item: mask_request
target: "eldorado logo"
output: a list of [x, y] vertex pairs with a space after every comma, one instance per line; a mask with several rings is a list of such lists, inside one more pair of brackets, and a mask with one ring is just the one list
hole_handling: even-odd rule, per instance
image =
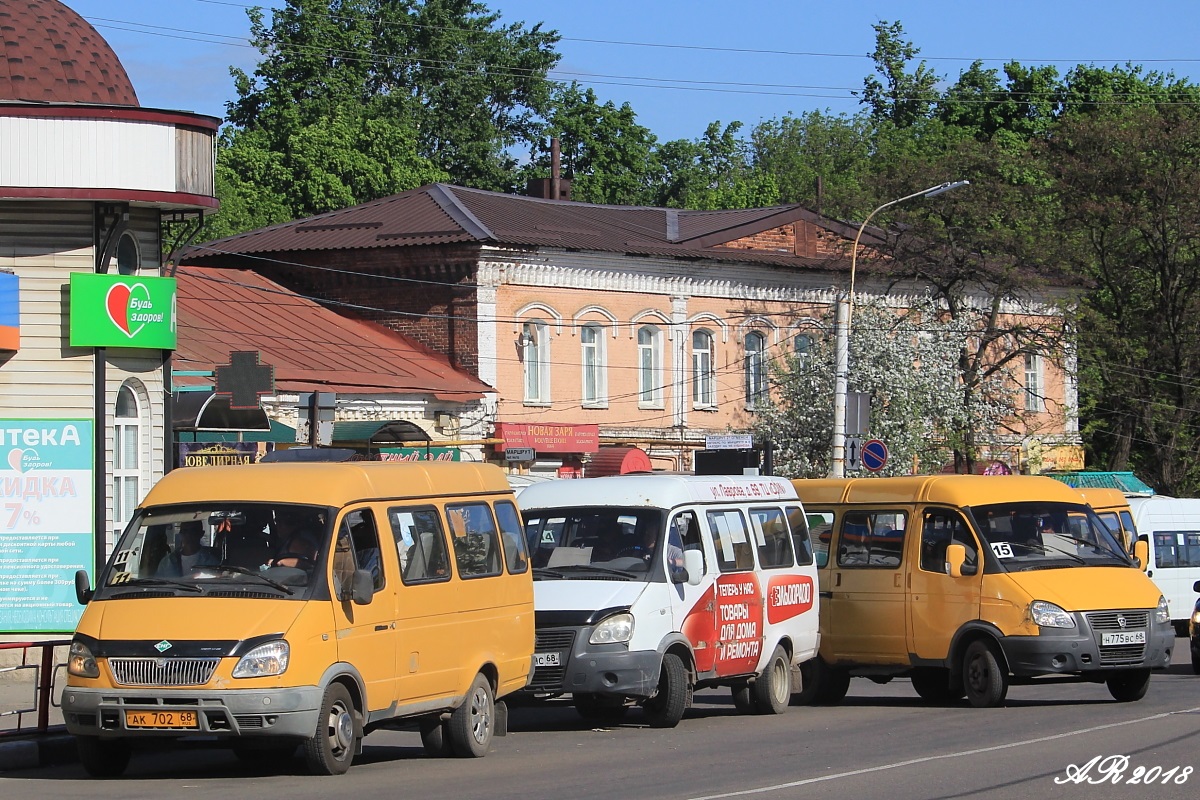
[[150, 313], [154, 306], [146, 286], [140, 282], [129, 286], [121, 283], [113, 284], [109, 289], [106, 296], [106, 309], [110, 320], [130, 338], [135, 337], [148, 323], [163, 322], [164, 316], [162, 312]]

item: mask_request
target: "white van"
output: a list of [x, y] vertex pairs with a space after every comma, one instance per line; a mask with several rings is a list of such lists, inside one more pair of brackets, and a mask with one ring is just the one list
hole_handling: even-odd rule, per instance
[[584, 718], [615, 722], [633, 705], [640, 705], [652, 727], [674, 727], [681, 720], [696, 687], [729, 686], [737, 708], [744, 713], [782, 713], [799, 687], [799, 664], [815, 656], [819, 645], [816, 571], [804, 511], [790, 482], [779, 478], [651, 474], [554, 481], [528, 486], [519, 497], [534, 570], [536, 634], [534, 673], [525, 694], [546, 699], [569, 694]]
[[1171, 618], [1179, 635], [1186, 636], [1188, 620], [1192, 614], [1197, 595], [1193, 586], [1200, 577], [1200, 498], [1178, 498], [1161, 495], [1128, 497], [1140, 539], [1149, 543], [1149, 558], [1143, 568], [1167, 599]]

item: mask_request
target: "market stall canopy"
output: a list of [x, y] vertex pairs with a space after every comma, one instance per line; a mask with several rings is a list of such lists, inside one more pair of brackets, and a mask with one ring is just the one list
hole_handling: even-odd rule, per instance
[[591, 460], [584, 466], [584, 476], [589, 478], [632, 473], [651, 472], [653, 468], [648, 454], [638, 447], [630, 446], [628, 447], [603, 447], [597, 452], [592, 455]]

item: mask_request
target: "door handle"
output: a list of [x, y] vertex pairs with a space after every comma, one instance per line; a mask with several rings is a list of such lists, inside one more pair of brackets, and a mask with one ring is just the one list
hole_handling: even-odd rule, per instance
[[832, 591], [819, 591], [819, 598], [832, 598], [833, 596]]

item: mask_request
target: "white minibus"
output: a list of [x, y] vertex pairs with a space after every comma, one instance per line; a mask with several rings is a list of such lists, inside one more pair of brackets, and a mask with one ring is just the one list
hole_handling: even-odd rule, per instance
[[1142, 566], [1167, 599], [1171, 618], [1179, 635], [1187, 637], [1187, 626], [1197, 598], [1194, 585], [1200, 577], [1200, 498], [1179, 498], [1162, 495], [1129, 496], [1129, 501], [1140, 540], [1148, 541], [1149, 547], [1148, 563]]
[[790, 482], [781, 478], [644, 474], [545, 482], [526, 487], [519, 497], [534, 570], [536, 639], [533, 677], [525, 691], [529, 697], [550, 698], [570, 695], [578, 712], [587, 719], [618, 721], [633, 705], [640, 705], [651, 727], [675, 727], [689, 706], [694, 688], [729, 686], [736, 707], [744, 713], [782, 713], [799, 687], [799, 665], [815, 655], [819, 646], [816, 571], [804, 511]]

